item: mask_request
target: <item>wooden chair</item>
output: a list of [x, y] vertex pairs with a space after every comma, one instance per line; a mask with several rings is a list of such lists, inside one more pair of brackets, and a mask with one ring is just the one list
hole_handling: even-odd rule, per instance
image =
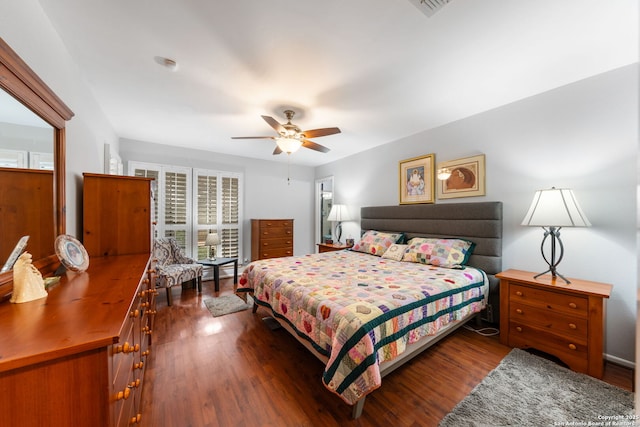
[[182, 285], [184, 282], [191, 281], [193, 287], [197, 286], [200, 291], [201, 287], [203, 266], [192, 259], [185, 256], [175, 239], [171, 238], [159, 238], [154, 240], [154, 256], [157, 261], [155, 266], [156, 274], [156, 287], [162, 287], [166, 288], [168, 306], [172, 306], [172, 300], [171, 287], [178, 285]]

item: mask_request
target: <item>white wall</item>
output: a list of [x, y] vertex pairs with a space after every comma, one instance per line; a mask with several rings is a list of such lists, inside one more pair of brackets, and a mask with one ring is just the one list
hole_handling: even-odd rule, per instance
[[67, 151], [66, 174], [67, 233], [78, 237], [82, 236], [81, 225], [81, 184], [82, 172], [103, 172], [103, 147], [106, 142], [117, 148], [118, 139], [89, 89], [37, 0], [0, 0], [0, 35], [12, 48], [59, 97], [76, 114], [67, 124], [66, 133]]
[[[613, 284], [614, 288], [607, 308], [606, 353], [613, 358], [634, 361], [637, 271], [636, 216], [637, 118], [638, 68], [636, 64], [578, 82], [431, 130], [420, 133], [316, 169], [316, 177], [334, 175], [336, 202], [347, 204], [351, 212], [358, 215], [360, 206], [398, 205], [398, 161], [429, 153], [436, 153], [436, 163], [482, 153], [486, 155], [486, 197], [452, 199], [447, 202], [503, 201], [504, 205], [504, 228], [503, 267], [541, 272], [547, 269], [539, 250], [543, 234], [542, 229], [520, 226], [536, 189], [553, 187], [572, 187], [593, 228], [561, 230], [566, 252], [558, 271], [566, 276]], [[344, 224], [346, 233], [359, 235], [358, 221]]]
[[244, 252], [242, 258], [250, 258], [250, 218], [294, 218], [294, 254], [299, 255], [314, 252], [314, 195], [314, 169], [310, 167], [289, 165], [278, 162], [274, 162], [221, 154], [133, 140], [121, 139], [120, 144], [120, 155], [126, 167], [130, 160], [197, 168], [221, 170], [244, 173], [244, 189], [243, 210], [245, 221], [243, 227]]

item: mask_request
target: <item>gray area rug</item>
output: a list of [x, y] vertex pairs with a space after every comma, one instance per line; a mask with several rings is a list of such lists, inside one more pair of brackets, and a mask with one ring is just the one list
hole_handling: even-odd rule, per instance
[[513, 349], [481, 383], [440, 422], [439, 427], [482, 426], [598, 426], [635, 426], [631, 418], [634, 413], [634, 394], [586, 375], [573, 372], [550, 361], [518, 349]]
[[205, 305], [214, 317], [217, 317], [245, 310], [252, 307], [252, 301], [250, 296], [247, 296], [247, 303], [235, 294], [225, 295], [219, 297], [211, 298], [204, 300]]

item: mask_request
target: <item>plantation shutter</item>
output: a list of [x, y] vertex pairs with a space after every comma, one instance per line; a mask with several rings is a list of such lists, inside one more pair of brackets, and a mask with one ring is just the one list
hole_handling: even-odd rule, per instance
[[188, 192], [190, 177], [190, 170], [164, 170], [164, 199], [163, 203], [164, 211], [163, 223], [164, 227], [164, 237], [174, 237], [179, 245], [190, 257], [192, 253], [190, 234], [188, 231], [191, 228], [189, 218], [191, 199]]
[[239, 178], [227, 176], [222, 178], [221, 204], [222, 206], [222, 254], [226, 257], [239, 257], [240, 247], [240, 214], [239, 191]]
[[240, 224], [242, 224], [241, 195], [242, 175], [223, 171], [203, 170], [131, 161], [127, 165], [130, 175], [155, 178], [158, 190], [154, 192], [154, 219], [157, 225], [154, 236], [174, 237], [187, 256], [197, 259], [209, 258], [209, 247], [205, 246], [207, 234], [215, 232], [219, 235], [221, 242], [215, 249], [216, 256], [242, 258], [242, 236]]

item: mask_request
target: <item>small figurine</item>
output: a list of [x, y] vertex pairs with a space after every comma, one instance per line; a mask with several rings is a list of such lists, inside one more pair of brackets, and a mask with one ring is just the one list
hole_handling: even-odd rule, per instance
[[13, 268], [13, 291], [10, 303], [22, 303], [31, 301], [45, 297], [48, 295], [44, 285], [44, 281], [41, 274], [32, 263], [32, 254], [25, 252], [19, 256]]

